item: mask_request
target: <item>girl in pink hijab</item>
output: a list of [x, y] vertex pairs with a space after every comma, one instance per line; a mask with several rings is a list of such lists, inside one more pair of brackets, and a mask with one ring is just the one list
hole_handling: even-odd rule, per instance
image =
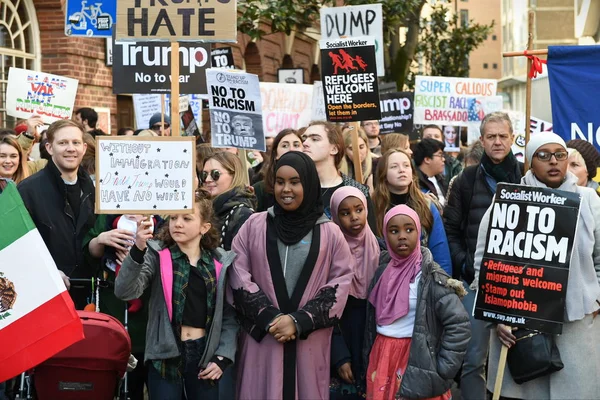
[[341, 319], [335, 328], [332, 336], [331, 357], [332, 378], [330, 388], [330, 399], [334, 400], [363, 398], [366, 390], [364, 378], [365, 366], [362, 361], [362, 350], [364, 338], [367, 297], [369, 285], [379, 265], [380, 247], [377, 239], [367, 222], [367, 201], [363, 193], [355, 187], [346, 186], [336, 190], [332, 195], [330, 203], [332, 220], [340, 227], [352, 253], [353, 269], [353, 277], [350, 288], [348, 300]]
[[451, 398], [450, 388], [462, 362], [471, 335], [469, 317], [460, 300], [466, 293], [461, 282], [450, 278], [433, 259], [430, 251], [420, 245], [421, 225], [417, 213], [405, 204], [393, 208], [385, 214], [383, 231], [389, 254], [383, 257], [371, 284], [368, 298], [365, 340], [363, 359], [368, 366], [366, 375], [367, 399], [379, 400], [401, 398], [447, 400]]

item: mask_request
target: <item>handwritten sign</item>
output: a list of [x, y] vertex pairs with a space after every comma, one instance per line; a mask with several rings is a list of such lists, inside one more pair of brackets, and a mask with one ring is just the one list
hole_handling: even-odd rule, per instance
[[502, 98], [496, 95], [497, 81], [492, 79], [475, 79], [465, 78], [417, 76], [415, 84], [414, 113], [414, 124], [431, 124], [461, 126], [469, 126], [469, 123], [479, 123], [492, 108], [498, 108], [492, 111], [502, 110]]
[[560, 334], [562, 329], [571, 255], [579, 215], [580, 195], [576, 193], [520, 185], [498, 184], [485, 243], [485, 250], [480, 271], [474, 317], [479, 319], [556, 334]]
[[210, 42], [233, 42], [237, 40], [237, 17], [236, 0], [220, 0], [213, 2], [192, 2], [180, 0], [118, 0], [117, 5], [117, 23], [116, 34], [117, 39], [151, 39], [186, 40], [200, 40]]
[[367, 5], [336, 7], [323, 7], [320, 12], [321, 30], [322, 40], [345, 38], [370, 37], [375, 41], [375, 46], [377, 69], [377, 76], [385, 76], [384, 63], [384, 52], [385, 48], [383, 38], [383, 13], [381, 4], [369, 4]]
[[118, 137], [98, 136], [96, 148], [96, 214], [125, 214], [189, 213], [193, 206], [195, 185], [195, 137]]
[[10, 67], [6, 92], [6, 110], [9, 115], [19, 118], [28, 118], [33, 114], [40, 115], [43, 121], [48, 124], [61, 119], [68, 119], [72, 117], [74, 104], [78, 85], [78, 80], [46, 73]]
[[313, 86], [304, 84], [292, 84], [268, 83], [260, 82], [260, 89], [262, 101], [264, 131], [266, 137], [274, 137], [282, 130], [287, 128], [298, 129], [309, 124], [311, 120], [312, 106]]
[[264, 151], [265, 147], [262, 118], [262, 111], [258, 75], [219, 69], [209, 69], [206, 73], [210, 96], [211, 133], [213, 147], [231, 147]]
[[313, 84], [312, 109], [312, 120], [317, 121], [322, 121], [326, 120], [326, 116], [324, 96], [324, 92], [323, 88], [322, 81], [314, 81]]

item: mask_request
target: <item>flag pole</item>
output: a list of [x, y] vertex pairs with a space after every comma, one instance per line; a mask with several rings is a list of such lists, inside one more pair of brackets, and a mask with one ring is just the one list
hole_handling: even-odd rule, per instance
[[[525, 138], [526, 146], [529, 142], [530, 138], [531, 124], [530, 120], [531, 118], [531, 100], [532, 80], [531, 71], [533, 63], [532, 58], [528, 58], [527, 63], [527, 70], [526, 93], [526, 113], [525, 120], [526, 124], [525, 129]], [[535, 12], [531, 9], [528, 14], [528, 42], [527, 49], [528, 51], [532, 50], [533, 44], [533, 33], [535, 17]], [[525, 151], [525, 165], [524, 169], [526, 173], [528, 169], [528, 162], [531, 160], [527, 160], [527, 154]]]

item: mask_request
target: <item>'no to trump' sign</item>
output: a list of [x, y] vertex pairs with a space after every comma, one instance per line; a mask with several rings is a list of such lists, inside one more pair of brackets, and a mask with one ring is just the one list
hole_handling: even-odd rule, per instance
[[116, 39], [157, 39], [180, 40], [201, 40], [213, 42], [230, 42], [235, 41], [237, 36], [236, 21], [237, 16], [236, 5], [236, 0], [197, 1], [169, 0], [118, 0]]

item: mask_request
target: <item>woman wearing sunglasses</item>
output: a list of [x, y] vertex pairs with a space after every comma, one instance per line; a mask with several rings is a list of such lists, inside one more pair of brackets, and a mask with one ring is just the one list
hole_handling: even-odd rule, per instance
[[[563, 139], [554, 133], [545, 132], [532, 136], [526, 148], [527, 160], [530, 164], [530, 169], [520, 182], [525, 185], [577, 193], [581, 196], [580, 213], [577, 229], [573, 244], [564, 311], [564, 321], [562, 333], [555, 338], [564, 368], [558, 372], [537, 378], [521, 384], [515, 383], [508, 369], [506, 369], [502, 386], [502, 395], [508, 398], [531, 399], [588, 399], [597, 398], [600, 390], [598, 354], [600, 356], [600, 323], [594, 319], [600, 310], [600, 287], [598, 275], [600, 268], [600, 200], [593, 189], [577, 185], [578, 179], [574, 174], [568, 171], [568, 155], [567, 146]], [[515, 344], [516, 337], [508, 326], [500, 324], [491, 332], [487, 388], [493, 391], [500, 352], [502, 344], [510, 348]], [[476, 286], [479, 273], [478, 267], [481, 263], [485, 247], [490, 215], [491, 206], [481, 221], [475, 256], [476, 280], [471, 287]], [[560, 224], [560, 215], [557, 215], [557, 224]]]
[[256, 199], [252, 191], [247, 188], [242, 164], [238, 157], [228, 152], [219, 152], [206, 159], [200, 175], [200, 183], [213, 197], [213, 207], [217, 218], [220, 235], [220, 247], [230, 251], [232, 241], [243, 224], [254, 212]]

